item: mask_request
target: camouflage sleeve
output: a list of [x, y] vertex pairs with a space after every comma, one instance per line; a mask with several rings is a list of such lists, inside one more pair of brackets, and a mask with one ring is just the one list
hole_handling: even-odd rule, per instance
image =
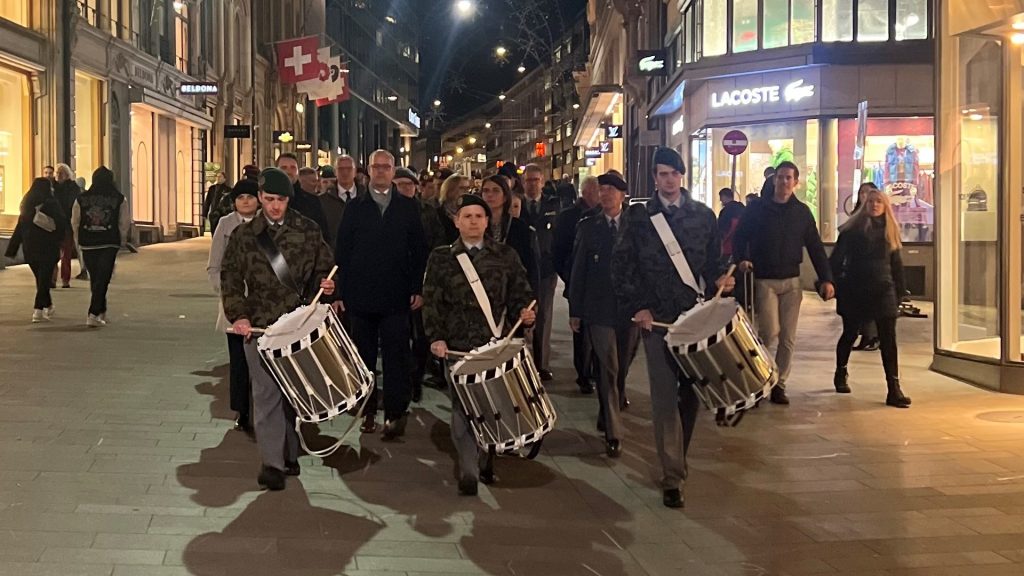
[[508, 303], [506, 308], [509, 320], [513, 324], [518, 321], [520, 312], [527, 307], [534, 298], [534, 294], [530, 284], [526, 270], [515, 253], [510, 251], [511, 256], [508, 260], [511, 270], [508, 277], [507, 296]]
[[233, 323], [237, 320], [250, 317], [245, 296], [246, 285], [245, 280], [245, 265], [244, 258], [245, 254], [241, 230], [239, 230], [230, 236], [220, 270], [221, 284], [221, 294], [225, 315], [228, 321]]
[[445, 253], [441, 250], [435, 250], [430, 253], [427, 263], [423, 287], [424, 305], [422, 309], [422, 315], [425, 333], [429, 342], [446, 339], [444, 319], [447, 314], [443, 300], [445, 290], [443, 284], [447, 275], [444, 263]]
[[653, 308], [653, 303], [648, 303], [646, 295], [651, 287], [645, 288], [640, 267], [640, 257], [637, 237], [640, 232], [640, 228], [646, 224], [642, 218], [633, 217], [636, 208], [643, 209], [642, 205], [637, 205], [626, 212], [625, 217], [629, 220], [628, 225], [621, 235], [613, 250], [611, 266], [612, 281], [617, 299], [624, 311], [631, 316], [640, 310]]

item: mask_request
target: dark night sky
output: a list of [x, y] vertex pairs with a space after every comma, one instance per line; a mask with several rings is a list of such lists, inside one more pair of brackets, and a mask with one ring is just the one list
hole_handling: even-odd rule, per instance
[[[449, 122], [490, 101], [496, 100], [499, 93], [513, 84], [519, 75], [516, 69], [523, 62], [525, 49], [524, 35], [519, 33], [515, 12], [541, 15], [545, 17], [553, 34], [557, 37], [585, 8], [587, 0], [476, 0], [477, 12], [470, 20], [456, 20], [453, 6], [457, 0], [415, 0], [422, 3], [421, 33], [421, 72], [420, 81], [421, 109], [428, 110], [435, 98], [442, 100], [443, 121]], [[506, 63], [500, 63], [495, 55], [495, 48], [500, 44], [510, 51]], [[536, 62], [527, 57], [525, 64], [529, 71], [536, 67]]]

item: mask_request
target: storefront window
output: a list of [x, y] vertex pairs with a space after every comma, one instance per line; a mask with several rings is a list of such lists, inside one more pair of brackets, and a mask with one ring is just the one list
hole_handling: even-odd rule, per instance
[[[21, 198], [28, 189], [32, 180], [31, 159], [31, 110], [28, 78], [23, 74], [0, 66], [0, 214], [15, 216], [19, 214]], [[13, 221], [9, 227], [5, 221], [5, 228], [13, 228]]]
[[822, 0], [822, 40], [826, 42], [847, 41], [853, 41], [853, 15], [852, 0]]
[[897, 0], [896, 23], [896, 40], [926, 39], [928, 35], [928, 0]]
[[[890, 197], [897, 220], [900, 224], [902, 240], [906, 242], [934, 242], [935, 208], [934, 190], [935, 156], [934, 122], [931, 117], [909, 118], [873, 118], [868, 120], [864, 154], [862, 181], [873, 183]], [[861, 182], [854, 183], [854, 149], [857, 133], [857, 119], [841, 119], [839, 125], [838, 168], [839, 198], [836, 207], [838, 225], [842, 225], [854, 211], [856, 204], [856, 192]]]
[[858, 7], [858, 24], [857, 41], [862, 42], [885, 41], [889, 39], [889, 0], [859, 0]]
[[27, 0], [0, 0], [0, 17], [11, 21], [17, 24], [25, 27], [29, 26], [29, 8]]
[[763, 47], [767, 49], [786, 46], [789, 44], [789, 18], [790, 4], [789, 0], [763, 0], [764, 15], [763, 34]]
[[792, 0], [791, 5], [791, 43], [795, 45], [800, 44], [814, 42], [815, 38], [815, 0]]
[[737, 53], [758, 50], [758, 0], [733, 0], [733, 52]]
[[132, 106], [131, 117], [132, 142], [131, 175], [131, 203], [134, 221], [152, 223], [154, 219], [153, 181], [154, 173], [153, 155], [154, 145], [154, 117], [151, 112], [138, 106]]
[[727, 44], [728, 0], [703, 0], [703, 26], [701, 30], [703, 44], [702, 57], [722, 55], [727, 52]]
[[103, 86], [102, 82], [80, 73], [75, 74], [75, 174], [86, 179], [87, 185], [91, 185], [92, 172], [104, 163], [104, 153], [103, 127], [101, 123], [102, 90]]
[[179, 224], [193, 224], [194, 193], [192, 178], [193, 169], [192, 162], [193, 145], [192, 140], [192, 130], [190, 126], [179, 122], [176, 127], [176, 139], [177, 151], [175, 156], [176, 164], [175, 168], [176, 208], [176, 219]]

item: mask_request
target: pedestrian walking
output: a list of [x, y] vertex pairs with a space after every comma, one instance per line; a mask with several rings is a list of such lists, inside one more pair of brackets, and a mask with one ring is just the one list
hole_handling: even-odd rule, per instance
[[210, 186], [206, 193], [203, 203], [201, 213], [202, 218], [201, 225], [205, 224], [205, 220], [209, 220], [210, 226], [211, 234], [215, 234], [220, 219], [233, 211], [234, 207], [231, 201], [231, 189], [227, 182], [226, 174], [222, 171], [217, 171], [215, 183]]
[[102, 165], [93, 172], [92, 186], [78, 198], [71, 215], [71, 226], [75, 234], [75, 240], [80, 249], [90, 271], [91, 298], [85, 325], [98, 328], [107, 324], [107, 293], [114, 270], [116, 258], [120, 248], [126, 245], [131, 222], [130, 210], [125, 198], [115, 185], [113, 172]]
[[[314, 221], [320, 228], [322, 233], [327, 229], [328, 225], [323, 213], [320, 202], [314, 192], [305, 190], [299, 180], [299, 167], [297, 158], [294, 154], [286, 152], [279, 155], [276, 162], [277, 168], [285, 172], [293, 186], [293, 195], [289, 203], [290, 209]], [[314, 169], [313, 174], [317, 174]], [[323, 238], [327, 238], [326, 233]], [[315, 186], [311, 189], [315, 190]]]
[[833, 277], [837, 279], [837, 313], [843, 318], [843, 331], [837, 344], [834, 384], [837, 393], [851, 393], [848, 381], [848, 364], [853, 344], [864, 322], [873, 321], [877, 326], [883, 366], [887, 384], [886, 404], [898, 408], [909, 408], [912, 400], [903, 394], [900, 386], [896, 329], [900, 298], [905, 286], [901, 250], [900, 230], [887, 195], [875, 188], [867, 191], [862, 206], [840, 229], [840, 234], [830, 259]]
[[[60, 205], [62, 212], [66, 215], [70, 215], [75, 202], [78, 198], [82, 191], [75, 180], [71, 168], [66, 164], [61, 163], [56, 166], [55, 172], [54, 195]], [[77, 257], [74, 239], [74, 233], [69, 227], [61, 243], [60, 250], [59, 273], [62, 288], [71, 288], [70, 282], [72, 275], [72, 259]], [[56, 286], [57, 269], [55, 270], [52, 286]]]
[[507, 245], [515, 250], [526, 272], [532, 290], [536, 290], [540, 283], [539, 260], [539, 248], [536, 234], [525, 222], [511, 214], [509, 209], [513, 198], [506, 179], [499, 176], [491, 176], [482, 181], [481, 196], [488, 205], [490, 213], [487, 233], [490, 238], [501, 244]]
[[[494, 337], [490, 324], [512, 325], [519, 319], [526, 327], [535, 321], [535, 312], [528, 308], [532, 295], [526, 272], [513, 249], [496, 241], [487, 234], [489, 226], [489, 207], [482, 198], [467, 193], [457, 200], [456, 223], [461, 236], [450, 246], [438, 247], [431, 252], [424, 281], [424, 322], [432, 353], [441, 360], [447, 359], [449, 351], [468, 351], [488, 343]], [[451, 413], [451, 433], [458, 460], [458, 490], [461, 495], [477, 495], [478, 480], [490, 485], [494, 480], [493, 457], [481, 453], [465, 410], [459, 403], [446, 366], [446, 372], [452, 404]], [[467, 254], [485, 292], [486, 301], [478, 300], [457, 257]]]
[[[259, 185], [254, 180], [242, 179], [231, 188], [231, 196], [236, 209], [222, 218], [212, 241], [207, 270], [210, 283], [215, 293], [221, 295], [221, 274], [226, 250], [232, 235], [238, 227], [253, 220], [256, 216], [259, 209]], [[245, 354], [245, 340], [243, 336], [233, 333], [224, 311], [223, 301], [218, 300], [217, 331], [227, 335], [229, 358], [229, 390], [230, 408], [237, 413], [234, 429], [250, 433], [254, 432], [250, 409], [251, 401], [251, 387], [249, 370]]]
[[[557, 217], [552, 247], [552, 256], [558, 276], [562, 279], [564, 286], [563, 297], [569, 298], [573, 260], [574, 245], [577, 237], [577, 226], [583, 218], [602, 212], [599, 197], [600, 186], [597, 178], [592, 176], [582, 180], [580, 197], [573, 205], [563, 210]], [[581, 394], [592, 394], [594, 390], [595, 367], [592, 366], [592, 352], [589, 340], [585, 335], [585, 327], [578, 330], [572, 330], [573, 346], [573, 361], [577, 376], [576, 382]]]
[[770, 199], [763, 199], [753, 208], [746, 210], [734, 239], [734, 259], [738, 260], [740, 272], [753, 272], [755, 281], [755, 293], [759, 335], [767, 348], [776, 347], [776, 363], [779, 370], [780, 382], [771, 391], [770, 402], [787, 406], [786, 381], [790, 375], [803, 292], [800, 281], [800, 266], [805, 248], [809, 254], [818, 278], [818, 293], [826, 301], [834, 297], [831, 270], [814, 218], [809, 208], [795, 197], [794, 193], [799, 183], [799, 167], [785, 160], [776, 167], [774, 193]]
[[[422, 307], [422, 284], [428, 249], [416, 200], [400, 195], [394, 186], [395, 162], [392, 154], [383, 149], [370, 154], [371, 181], [370, 190], [347, 204], [339, 229], [335, 254], [340, 276], [340, 308], [350, 320], [354, 342], [365, 364], [372, 370], [377, 366], [378, 350], [382, 354], [384, 425], [384, 440], [392, 440], [404, 434], [411, 393], [409, 388], [410, 312]], [[363, 433], [373, 433], [376, 429], [375, 417], [380, 403], [378, 390], [374, 388], [364, 410]]]
[[[295, 188], [289, 177], [276, 167], [262, 170], [259, 177], [261, 213], [250, 222], [237, 227], [228, 242], [221, 268], [221, 296], [226, 318], [232, 325], [232, 332], [245, 338], [244, 346], [252, 387], [254, 425], [257, 444], [261, 455], [262, 467], [257, 479], [259, 485], [273, 491], [285, 489], [286, 476], [299, 476], [299, 440], [295, 427], [295, 412], [261, 357], [251, 329], [268, 327], [284, 314], [308, 303], [308, 299], [319, 287], [325, 296], [321, 302], [329, 302], [335, 290], [335, 281], [326, 278], [332, 266], [331, 250], [325, 243], [320, 229], [311, 221], [289, 207]], [[275, 271], [282, 261], [295, 282], [286, 284]], [[268, 240], [275, 264], [260, 246], [260, 236]]]
[[[687, 475], [686, 457], [693, 434], [699, 403], [691, 381], [682, 374], [665, 340], [666, 330], [652, 326], [654, 322], [671, 323], [682, 313], [693, 308], [702, 298], [714, 295], [716, 283], [730, 291], [735, 283], [731, 277], [720, 276], [723, 269], [719, 256], [721, 249], [715, 215], [709, 208], [692, 199], [689, 192], [680, 186], [685, 167], [679, 154], [671, 148], [661, 147], [655, 151], [652, 163], [656, 191], [646, 204], [633, 204], [625, 214], [625, 224], [612, 255], [612, 279], [619, 306], [640, 326], [647, 362], [656, 448], [662, 469], [663, 506], [680, 509], [684, 504], [682, 488]], [[682, 252], [678, 268], [656, 225], [672, 238]], [[689, 270], [691, 278], [683, 280], [682, 267]]]
[[554, 378], [550, 369], [551, 351], [551, 333], [554, 299], [558, 279], [553, 254], [553, 240], [560, 204], [557, 197], [544, 197], [544, 180], [542, 168], [535, 164], [528, 164], [524, 169], [524, 185], [526, 200], [522, 213], [522, 219], [536, 231], [540, 255], [539, 265], [540, 273], [540, 283], [537, 292], [537, 319], [534, 331], [533, 342], [534, 358], [542, 380], [549, 381]]
[[[872, 351], [880, 349], [880, 341], [876, 324], [873, 320], [865, 320], [860, 327], [860, 339], [858, 343], [853, 346], [853, 350], [862, 351]], [[873, 190], [878, 190], [877, 186], [872, 182], [866, 182], [861, 184], [858, 189], [857, 198], [853, 211], [854, 215], [862, 207], [869, 192]], [[903, 291], [897, 295], [902, 299]]]
[[469, 192], [469, 186], [468, 179], [455, 172], [442, 181], [438, 198], [438, 214], [444, 230], [444, 244], [452, 244], [458, 237], [458, 231], [454, 224], [455, 214], [457, 210], [457, 201], [461, 195]]
[[55, 311], [50, 291], [52, 286], [53, 272], [59, 260], [61, 245], [70, 226], [69, 220], [54, 195], [50, 178], [35, 178], [20, 207], [20, 216], [5, 255], [14, 259], [21, 247], [25, 262], [29, 265], [36, 281], [36, 291], [31, 320], [35, 323], [51, 320]]
[[587, 354], [593, 353], [596, 357], [593, 369], [597, 378], [599, 405], [598, 429], [605, 434], [607, 456], [614, 458], [620, 456], [623, 433], [620, 412], [627, 404], [625, 389], [626, 378], [639, 341], [639, 329], [621, 308], [616, 299], [611, 270], [613, 247], [627, 225], [622, 215], [628, 185], [620, 176], [605, 173], [596, 180], [599, 185], [599, 212], [590, 215], [579, 222], [568, 290], [570, 325], [575, 337], [579, 335], [588, 341]]

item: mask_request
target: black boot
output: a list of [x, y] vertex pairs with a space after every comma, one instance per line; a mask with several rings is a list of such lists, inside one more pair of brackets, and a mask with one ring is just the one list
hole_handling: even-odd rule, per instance
[[888, 392], [886, 400], [886, 405], [901, 408], [909, 408], [911, 404], [911, 398], [904, 395], [900, 387], [899, 380], [898, 378], [888, 378], [887, 380]]
[[846, 367], [840, 367], [842, 368], [837, 368], [834, 377], [834, 384], [836, 392], [846, 394], [852, 392], [848, 384], [848, 371]]

